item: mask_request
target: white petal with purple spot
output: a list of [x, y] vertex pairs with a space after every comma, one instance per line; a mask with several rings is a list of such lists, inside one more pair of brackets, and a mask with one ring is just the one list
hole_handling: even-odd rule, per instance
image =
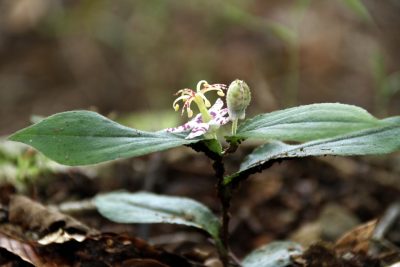
[[173, 133], [188, 132], [190, 131], [190, 134], [185, 139], [191, 139], [205, 134], [210, 131], [214, 132], [221, 126], [229, 122], [229, 117], [227, 116], [228, 112], [227, 108], [222, 108], [224, 103], [219, 97], [215, 103], [208, 111], [212, 118], [207, 124], [203, 122], [201, 114], [196, 115], [193, 119], [186, 123], [182, 125], [175, 128], [169, 128], [164, 131]]

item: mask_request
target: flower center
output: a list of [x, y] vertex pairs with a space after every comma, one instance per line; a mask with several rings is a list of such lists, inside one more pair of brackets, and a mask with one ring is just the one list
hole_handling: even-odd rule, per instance
[[208, 123], [212, 118], [208, 110], [202, 97], [198, 95], [197, 94], [194, 98], [194, 102], [195, 102], [200, 112], [202, 117], [202, 121], [205, 123]]
[[205, 124], [212, 120], [212, 117], [208, 110], [211, 106], [210, 101], [205, 97], [205, 93], [212, 91], [216, 91], [219, 96], [225, 96], [223, 89], [226, 89], [226, 86], [222, 84], [214, 84], [210, 85], [207, 81], [203, 80], [198, 83], [196, 87], [196, 91], [187, 88], [179, 90], [176, 95], [180, 95], [173, 103], [173, 107], [177, 112], [180, 107], [178, 103], [181, 101], [183, 102], [182, 115], [186, 109], [187, 114], [189, 118], [193, 116], [193, 111], [191, 108], [191, 103], [194, 102], [197, 106], [201, 114], [202, 120]]

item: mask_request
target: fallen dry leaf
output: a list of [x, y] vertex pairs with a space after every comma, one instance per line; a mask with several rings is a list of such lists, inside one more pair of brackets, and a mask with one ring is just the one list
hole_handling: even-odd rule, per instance
[[42, 267], [99, 266], [122, 267], [126, 266], [139, 267], [170, 267], [174, 266], [187, 267], [194, 266], [184, 258], [180, 256], [152, 246], [140, 239], [126, 235], [116, 234], [102, 234], [71, 217], [50, 209], [26, 197], [13, 195], [10, 199], [8, 222], [0, 223], [0, 252], [2, 248], [11, 254], [8, 262], [19, 264], [29, 264]]
[[360, 225], [346, 233], [340, 238], [336, 241], [335, 245], [335, 249], [338, 253], [350, 251], [356, 253], [362, 253], [367, 254], [372, 236], [378, 221], [375, 219], [364, 224]]
[[48, 267], [55, 267], [56, 265], [46, 262], [46, 260], [39, 255], [37, 253], [33, 247], [29, 244], [25, 242], [9, 237], [0, 233], [0, 247], [17, 256], [21, 258], [21, 261], [31, 264], [35, 266]]
[[83, 224], [70, 216], [66, 215], [54, 210], [50, 210], [42, 205], [26, 197], [18, 195], [15, 195], [11, 197], [9, 205], [9, 222], [15, 224], [22, 226], [25, 230], [35, 231], [41, 238], [43, 244], [49, 244], [50, 240], [57, 243], [65, 242], [73, 239], [79, 241], [83, 240], [82, 236], [95, 235], [99, 232]]

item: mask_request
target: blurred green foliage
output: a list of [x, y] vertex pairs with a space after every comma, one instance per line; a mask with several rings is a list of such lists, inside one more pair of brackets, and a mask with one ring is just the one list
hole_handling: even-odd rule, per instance
[[395, 96], [400, 90], [400, 70], [389, 73], [387, 69], [385, 57], [381, 52], [376, 52], [372, 58], [372, 71], [375, 83], [376, 88], [375, 101], [375, 107], [376, 111], [379, 115], [384, 116], [388, 114], [388, 108], [391, 98]]
[[367, 7], [365, 5], [362, 0], [343, 0], [343, 1], [350, 9], [354, 11], [354, 13], [360, 17], [363, 20], [367, 22], [372, 23], [373, 21], [372, 17], [369, 12]]
[[12, 184], [20, 191], [25, 191], [28, 185], [32, 184], [38, 177], [49, 174], [57, 170], [65, 169], [66, 168], [50, 160], [41, 154], [31, 149], [24, 145], [0, 139], [0, 184], [8, 183]]
[[[400, 69], [396, 44], [400, 45], [400, 41], [394, 38], [391, 29], [398, 29], [400, 21], [395, 15], [400, 11], [400, 5], [391, 2], [351, 0], [329, 1], [294, 0], [276, 1], [254, 0], [205, 0], [201, 1], [161, 0], [117, 1], [95, 0], [67, 1], [63, 0], [6, 0], [0, 3], [0, 100], [0, 127], [5, 134], [25, 126], [30, 114], [46, 115], [72, 109], [86, 109], [93, 105], [102, 115], [114, 111], [123, 112], [159, 110], [170, 108], [174, 93], [179, 89], [193, 86], [200, 80], [228, 83], [237, 78], [246, 80], [254, 92], [255, 99], [248, 114], [269, 111], [288, 106], [318, 102], [340, 102], [358, 105], [370, 109], [374, 108], [377, 97], [374, 82], [376, 78], [366, 66], [376, 50], [382, 51], [387, 57], [386, 67], [389, 74], [395, 73]], [[400, 99], [395, 92], [384, 105], [388, 113], [396, 114]]]

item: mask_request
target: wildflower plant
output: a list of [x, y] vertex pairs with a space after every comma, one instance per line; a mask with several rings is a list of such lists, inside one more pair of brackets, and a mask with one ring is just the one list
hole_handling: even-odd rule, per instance
[[[25, 143], [37, 149], [50, 158], [64, 165], [82, 165], [93, 164], [116, 159], [143, 155], [185, 145], [202, 152], [212, 160], [216, 178], [217, 192], [222, 208], [220, 219], [201, 203], [185, 198], [159, 195], [141, 192], [137, 193], [115, 192], [96, 196], [94, 202], [100, 213], [112, 221], [123, 223], [174, 223], [196, 227], [205, 231], [213, 239], [224, 266], [236, 266], [230, 256], [228, 242], [229, 210], [231, 199], [239, 184], [252, 174], [266, 169], [275, 162], [291, 158], [328, 155], [347, 156], [391, 153], [400, 149], [400, 116], [381, 119], [376, 118], [363, 109], [355, 106], [337, 103], [323, 103], [300, 106], [258, 115], [249, 119], [245, 119], [245, 111], [251, 100], [250, 87], [243, 81], [235, 80], [228, 87], [222, 84], [210, 84], [203, 80], [198, 83], [195, 90], [186, 88], [178, 91], [172, 107], [177, 111], [181, 109], [181, 115], [187, 114], [189, 121], [181, 126], [166, 129], [155, 132], [147, 132], [123, 126], [91, 111], [71, 111], [55, 114], [10, 136], [10, 140]], [[291, 255], [301, 253], [301, 247], [291, 242], [276, 242], [251, 253], [240, 264], [245, 267], [286, 266], [291, 262]], [[239, 168], [234, 173], [226, 174], [223, 161], [226, 155], [234, 152], [244, 140], [259, 140], [262, 144], [245, 157]], [[218, 139], [223, 125], [232, 123], [232, 130], [230, 135], [224, 137], [224, 142]], [[207, 97], [213, 91], [218, 97], [213, 104]], [[226, 94], [226, 105], [222, 99]]]

